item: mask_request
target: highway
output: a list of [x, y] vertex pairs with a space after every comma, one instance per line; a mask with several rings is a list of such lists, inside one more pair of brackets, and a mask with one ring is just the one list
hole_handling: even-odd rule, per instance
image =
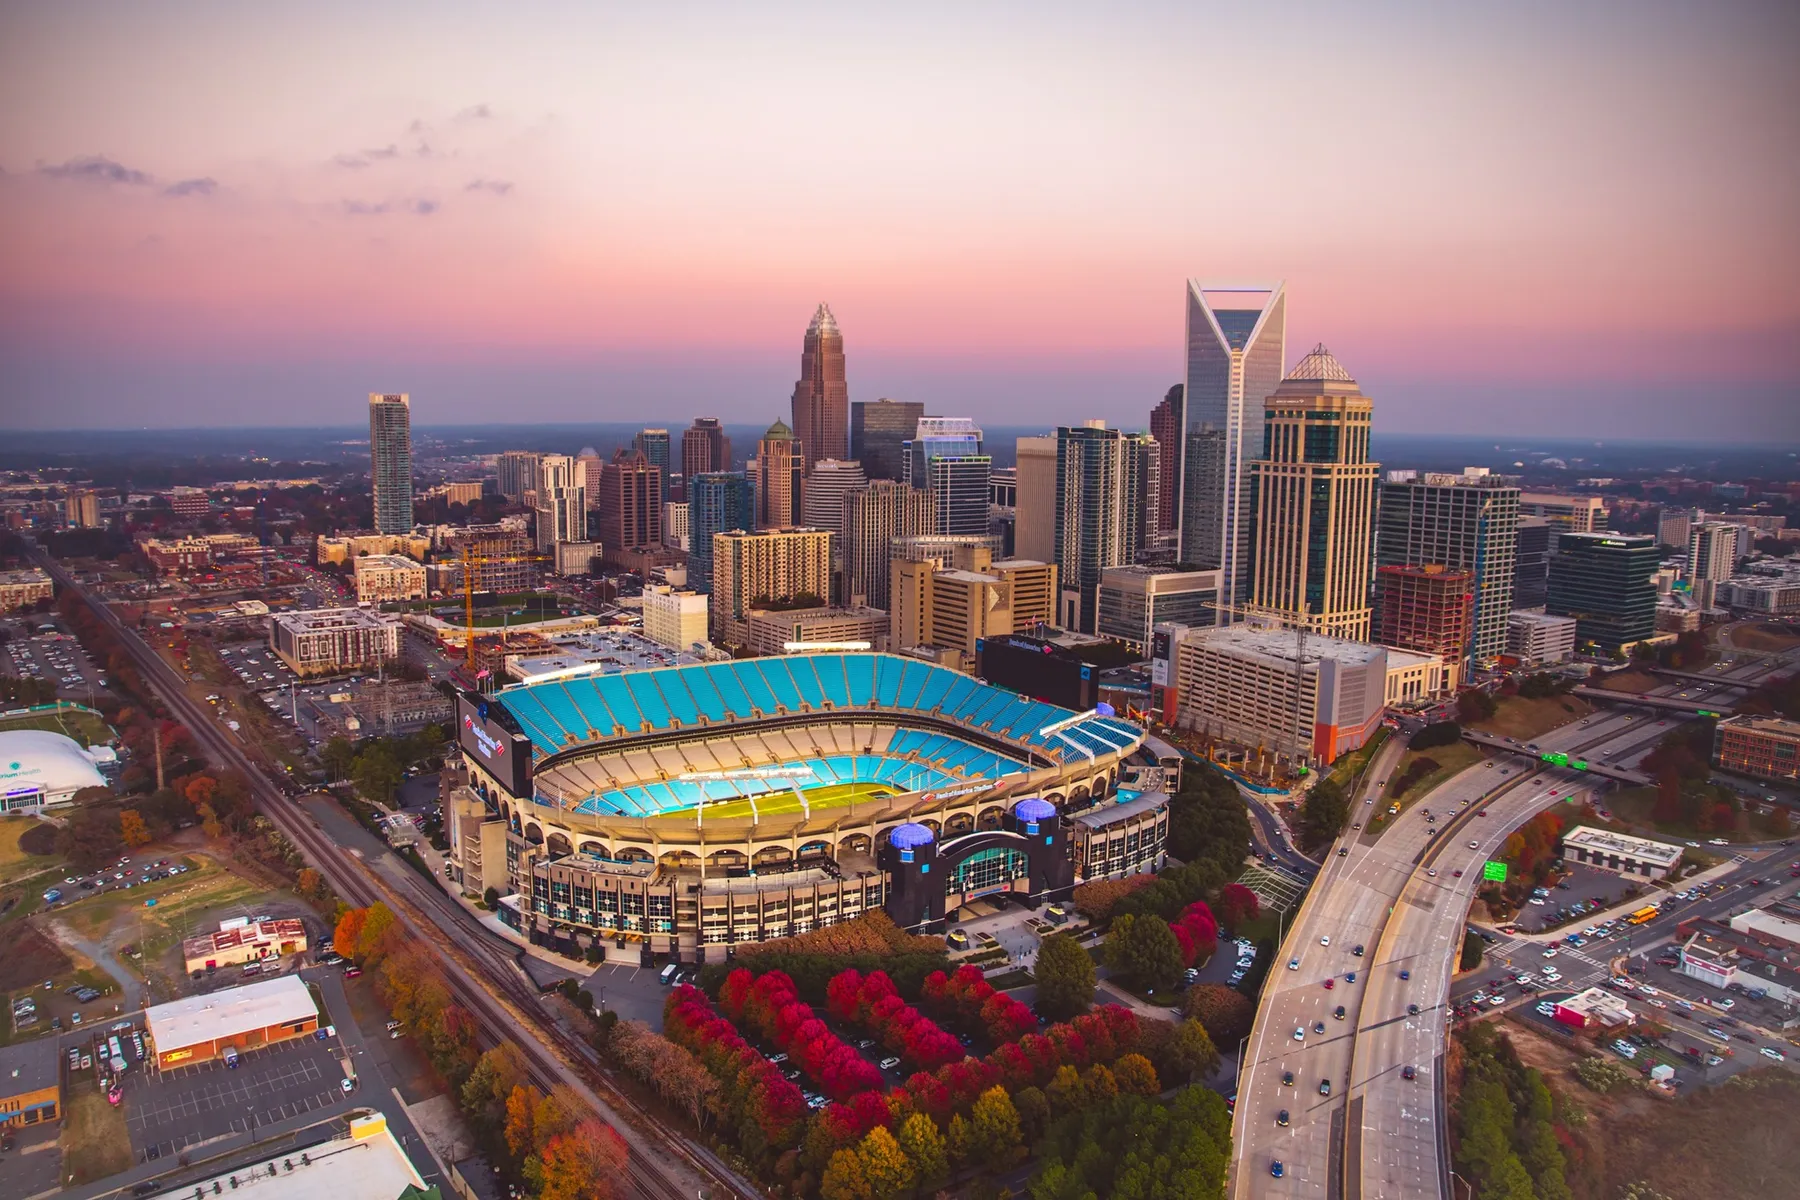
[[[1446, 1028], [1440, 1016], [1480, 865], [1518, 823], [1595, 781], [1586, 774], [1529, 760], [1489, 759], [1441, 784], [1376, 837], [1352, 829], [1334, 847], [1298, 914], [1265, 986], [1240, 1073], [1234, 1124], [1234, 1197], [1352, 1195], [1373, 1179], [1370, 1195], [1423, 1196], [1443, 1193], [1438, 1059]], [[1656, 721], [1606, 712], [1536, 739], [1545, 750], [1592, 751], [1617, 761], [1647, 751], [1670, 730]], [[1351, 820], [1361, 823], [1372, 810], [1390, 765], [1366, 777]], [[1430, 813], [1447, 833], [1432, 839]], [[1760, 662], [1744, 673], [1767, 674], [1772, 665]], [[1407, 1065], [1415, 1066], [1416, 1080], [1401, 1078]]]
[[412, 934], [435, 951], [454, 998], [477, 1018], [484, 1047], [509, 1042], [524, 1052], [540, 1090], [562, 1082], [575, 1089], [626, 1142], [628, 1194], [650, 1200], [675, 1200], [695, 1193], [700, 1180], [717, 1196], [754, 1196], [760, 1192], [705, 1149], [634, 1106], [610, 1085], [593, 1049], [557, 1025], [514, 961], [518, 952], [486, 930], [433, 883], [401, 865], [381, 872], [328, 839], [298, 804], [260, 772], [234, 739], [187, 692], [185, 681], [102, 602], [86, 595], [67, 572], [43, 554], [38, 559], [62, 588], [74, 591], [105, 622], [137, 665], [146, 682], [188, 728], [210, 761], [240, 772], [254, 791], [259, 810], [299, 847], [345, 901], [359, 906], [385, 900]]

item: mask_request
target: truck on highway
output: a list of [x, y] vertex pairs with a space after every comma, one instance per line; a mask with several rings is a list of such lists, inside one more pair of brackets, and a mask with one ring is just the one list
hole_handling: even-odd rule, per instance
[[1631, 913], [1626, 919], [1628, 923], [1635, 926], [1642, 925], [1655, 918], [1660, 913], [1656, 905], [1648, 905]]

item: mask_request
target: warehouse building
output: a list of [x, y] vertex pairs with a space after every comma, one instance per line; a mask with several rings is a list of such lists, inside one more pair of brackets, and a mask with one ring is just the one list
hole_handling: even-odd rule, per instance
[[296, 918], [259, 922], [228, 922], [215, 932], [183, 940], [184, 968], [189, 974], [305, 952], [308, 946], [304, 923]]
[[146, 1022], [159, 1068], [208, 1061], [220, 1055], [228, 1047], [245, 1049], [309, 1035], [319, 1027], [319, 1012], [305, 983], [296, 975], [282, 977], [153, 1006], [146, 1010]]
[[1670, 876], [1681, 861], [1683, 850], [1679, 845], [1581, 825], [1564, 836], [1562, 853], [1565, 860], [1596, 867], [1626, 876], [1658, 880]]

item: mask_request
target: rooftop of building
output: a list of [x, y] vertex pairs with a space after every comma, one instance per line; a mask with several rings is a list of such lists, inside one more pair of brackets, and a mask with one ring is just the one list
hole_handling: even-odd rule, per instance
[[304, 940], [306, 936], [304, 923], [297, 919], [279, 919], [220, 930], [183, 940], [183, 950], [189, 957], [209, 951], [220, 952], [243, 945], [252, 945], [269, 941]]
[[1139, 793], [1125, 789], [1119, 789], [1114, 799], [1079, 813], [1073, 814], [1070, 819], [1090, 829], [1101, 829], [1142, 814], [1155, 811], [1168, 806], [1169, 798], [1164, 792]]
[[[1191, 629], [1187, 637], [1202, 641], [1210, 648], [1232, 653], [1252, 655], [1268, 660], [1292, 664], [1300, 650], [1295, 631], [1277, 627], [1238, 623], [1229, 626]], [[1312, 633], [1305, 638], [1304, 662], [1315, 663], [1328, 658], [1343, 664], [1354, 666], [1374, 663], [1390, 652], [1378, 645]]]
[[1800, 737], [1800, 722], [1774, 715], [1750, 714], [1741, 714], [1721, 719], [1718, 723], [1720, 727], [1728, 727], [1734, 730], [1792, 738]]
[[146, 1025], [160, 1053], [200, 1043], [317, 1017], [318, 1011], [306, 983], [294, 974], [156, 1005], [146, 1010]]
[[247, 1193], [259, 1200], [301, 1200], [328, 1195], [333, 1200], [389, 1200], [439, 1194], [436, 1188], [427, 1188], [378, 1110], [351, 1119], [345, 1135], [301, 1150], [286, 1150], [169, 1190], [170, 1195], [211, 1195], [216, 1185], [223, 1195]]
[[1591, 1018], [1609, 1026], [1629, 1024], [1636, 1019], [1624, 998], [1596, 985], [1556, 1003], [1559, 1008]]
[[1587, 826], [1579, 826], [1564, 834], [1563, 841], [1565, 846], [1574, 845], [1610, 854], [1629, 855], [1637, 859], [1671, 864], [1680, 859], [1683, 849], [1680, 845]]
[[1750, 976], [1771, 981], [1789, 989], [1800, 991], [1800, 952], [1773, 944], [1765, 938], [1734, 929], [1726, 924], [1708, 919], [1695, 922], [1689, 938], [1682, 948], [1684, 954], [1722, 965], [1730, 964]]
[[1577, 622], [1576, 618], [1553, 615], [1533, 610], [1515, 609], [1509, 615], [1509, 624], [1545, 626], [1575, 626]]
[[35, 567], [0, 571], [0, 584], [18, 585], [36, 583], [50, 583], [50, 577], [43, 569]]
[[284, 627], [296, 632], [345, 628], [378, 628], [396, 624], [395, 620], [368, 609], [351, 607], [347, 608], [308, 610], [274, 614], [271, 619]]
[[0, 1047], [0, 1100], [57, 1086], [60, 1080], [61, 1048], [56, 1037], [39, 1037]]
[[577, 852], [551, 860], [547, 865], [551, 867], [561, 867], [582, 870], [600, 874], [613, 875], [643, 879], [653, 876], [659, 869], [657, 863], [614, 859], [586, 852]]
[[360, 570], [364, 568], [411, 569], [423, 569], [422, 564], [407, 556], [396, 554], [373, 554], [359, 556], [352, 561], [355, 569]]
[[545, 639], [556, 648], [554, 653], [525, 658], [509, 665], [509, 669], [528, 683], [540, 681], [559, 672], [580, 670], [584, 673], [609, 675], [631, 670], [691, 664], [703, 660], [686, 651], [674, 651], [634, 631], [609, 629], [557, 636]]

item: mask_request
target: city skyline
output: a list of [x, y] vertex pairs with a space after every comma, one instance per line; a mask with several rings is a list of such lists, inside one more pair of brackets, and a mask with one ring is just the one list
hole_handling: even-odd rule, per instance
[[[874, 20], [786, 8], [668, 22], [541, 4], [515, 22], [321, 14], [300, 30], [258, 13], [218, 24], [198, 5], [169, 5], [153, 20], [73, 4], [7, 16], [6, 114], [0, 118], [0, 242], [9, 253], [3, 428], [347, 423], [369, 389], [409, 390], [443, 422], [474, 420], [500, 403], [519, 420], [620, 419], [648, 409], [772, 420], [793, 390], [792, 333], [822, 295], [854, 333], [858, 397], [890, 396], [996, 423], [1028, 402], [1050, 423], [1142, 412], [1182, 374], [1173, 292], [1186, 276], [1286, 278], [1294, 345], [1328, 341], [1380, 390], [1391, 429], [1495, 434], [1521, 425], [1715, 439], [1757, 422], [1792, 433], [1800, 302], [1793, 280], [1794, 96], [1779, 48], [1793, 43], [1795, 14], [1777, 5], [1737, 5], [1715, 13], [1608, 4], [1557, 19], [1553, 39], [1533, 11], [1448, 15], [1396, 4], [1362, 15], [1318, 13], [1298, 40], [1277, 19], [1139, 6], [1096, 28], [1076, 13], [977, 14], [948, 49], [928, 13]], [[1364, 82], [1345, 97], [1289, 84], [1354, 53]], [[320, 105], [311, 50], [329, 45], [344, 89]], [[1188, 115], [1252, 93], [1269, 97], [1199, 131]], [[508, 53], [550, 26], [582, 53]], [[904, 104], [864, 78], [931, 79]], [[817, 144], [832, 144], [839, 170], [806, 170]], [[230, 89], [252, 85], [260, 103], [233, 103]], [[680, 62], [683, 89], [658, 86]]]

